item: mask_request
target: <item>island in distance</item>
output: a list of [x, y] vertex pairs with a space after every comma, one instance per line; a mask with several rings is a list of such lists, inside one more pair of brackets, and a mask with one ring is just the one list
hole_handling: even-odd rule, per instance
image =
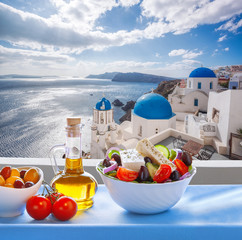
[[123, 82], [138, 82], [155, 83], [159, 83], [162, 81], [166, 81], [175, 80], [175, 78], [173, 78], [162, 76], [154, 75], [150, 74], [146, 74], [134, 72], [123, 73], [119, 72], [105, 72], [107, 73], [96, 75], [88, 75], [86, 78], [106, 79], [111, 79], [112, 81]]

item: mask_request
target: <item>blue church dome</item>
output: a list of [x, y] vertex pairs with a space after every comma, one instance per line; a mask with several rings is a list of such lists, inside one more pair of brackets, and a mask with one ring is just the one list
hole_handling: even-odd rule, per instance
[[111, 108], [111, 104], [109, 100], [108, 100], [104, 97], [100, 100], [102, 101], [99, 101], [96, 105], [96, 109], [99, 110], [103, 111], [106, 110], [110, 110]]
[[216, 75], [215, 74], [211, 69], [203, 67], [199, 67], [201, 68], [198, 68], [194, 70], [190, 73], [189, 78], [216, 78]]
[[133, 113], [137, 115], [146, 119], [169, 119], [175, 115], [172, 111], [171, 104], [167, 101], [168, 100], [159, 94], [153, 93], [149, 93], [140, 97], [137, 101], [134, 107]]

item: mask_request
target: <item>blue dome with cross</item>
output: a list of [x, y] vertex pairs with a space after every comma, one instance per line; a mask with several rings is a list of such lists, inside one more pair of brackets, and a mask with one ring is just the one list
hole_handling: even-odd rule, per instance
[[196, 69], [195, 69], [190, 73], [189, 78], [216, 78], [216, 75], [215, 74], [211, 69], [203, 67], [201, 67]]
[[176, 115], [172, 112], [171, 104], [167, 101], [168, 100], [159, 94], [155, 93], [152, 92], [144, 95], [139, 98], [136, 103], [134, 107], [133, 113], [143, 118], [148, 119], [169, 119], [171, 118]]
[[112, 110], [111, 109], [111, 104], [109, 100], [107, 100], [104, 96], [96, 105], [96, 109], [102, 111]]

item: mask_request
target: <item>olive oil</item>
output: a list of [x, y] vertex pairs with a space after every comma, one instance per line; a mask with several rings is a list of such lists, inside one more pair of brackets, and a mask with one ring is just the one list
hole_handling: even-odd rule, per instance
[[59, 192], [71, 197], [75, 199], [78, 205], [78, 210], [84, 210], [92, 207], [93, 203], [93, 198], [95, 194], [97, 187], [97, 183], [94, 177], [90, 174], [84, 171], [83, 166], [81, 154], [81, 142], [80, 125], [80, 121], [75, 120], [69, 118], [67, 121], [67, 128], [66, 126], [67, 135], [65, 147], [65, 157], [66, 155], [65, 163], [65, 167], [64, 171], [58, 172], [56, 176], [52, 179], [51, 183], [52, 187], [56, 188]]

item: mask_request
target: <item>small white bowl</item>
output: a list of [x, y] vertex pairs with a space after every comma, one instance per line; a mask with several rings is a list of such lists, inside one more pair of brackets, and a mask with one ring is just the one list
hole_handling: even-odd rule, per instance
[[121, 207], [131, 212], [142, 214], [154, 214], [163, 212], [169, 209], [175, 205], [179, 201], [186, 189], [192, 178], [196, 174], [196, 169], [194, 166], [191, 172], [191, 176], [182, 180], [171, 182], [152, 184], [140, 183], [136, 183], [121, 181], [113, 177], [103, 174], [98, 167], [101, 161], [96, 168], [109, 192], [113, 200]]
[[[40, 177], [38, 182], [31, 187], [27, 188], [17, 189], [19, 188], [11, 188], [0, 186], [0, 217], [12, 217], [17, 216], [23, 213], [24, 212], [26, 203], [29, 198], [37, 193], [43, 181], [44, 177], [43, 171], [39, 168], [35, 167], [38, 171]], [[28, 169], [32, 167], [27, 166], [29, 167], [18, 167], [19, 170], [24, 169]]]

